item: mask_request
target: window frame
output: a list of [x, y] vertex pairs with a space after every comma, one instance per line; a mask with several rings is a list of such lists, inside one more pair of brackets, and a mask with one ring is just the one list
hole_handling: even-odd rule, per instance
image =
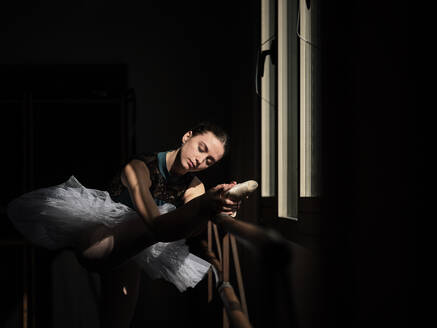
[[[320, 213], [320, 154], [321, 150], [320, 141], [320, 112], [317, 112], [317, 121], [314, 126], [310, 120], [310, 142], [315, 142], [315, 151], [311, 145], [305, 145], [301, 134], [305, 122], [301, 122], [302, 111], [308, 110], [302, 100], [304, 90], [300, 87], [303, 82], [302, 73], [306, 68], [301, 59], [303, 43], [314, 46], [299, 33], [299, 20], [302, 15], [299, 8], [307, 3], [302, 0], [289, 1], [285, 0], [262, 0], [263, 9], [261, 15], [265, 14], [266, 3], [273, 1], [275, 5], [275, 22], [277, 42], [277, 57], [276, 74], [275, 123], [276, 131], [275, 142], [275, 157], [276, 165], [274, 194], [267, 195], [262, 192], [261, 199], [261, 216], [266, 217], [273, 217], [292, 222], [304, 220], [311, 221]], [[311, 159], [309, 170], [302, 170], [303, 156], [307, 156]], [[261, 154], [265, 154], [265, 137], [261, 135]], [[261, 156], [261, 179], [267, 175], [263, 166], [263, 159]], [[303, 186], [314, 183], [316, 187], [304, 190]], [[311, 158], [314, 153], [317, 163], [314, 165]], [[265, 100], [261, 88], [261, 102]], [[261, 128], [263, 128], [263, 117], [261, 113]], [[310, 114], [313, 109], [310, 98]], [[316, 76], [316, 84], [321, 79]], [[310, 49], [309, 54], [311, 59], [312, 54]], [[261, 40], [262, 45], [266, 40]], [[320, 106], [316, 101], [315, 106]], [[260, 23], [263, 24], [263, 16]], [[318, 64], [321, 59], [317, 58]], [[310, 90], [312, 85], [310, 79]], [[315, 137], [311, 139], [313, 133]]]

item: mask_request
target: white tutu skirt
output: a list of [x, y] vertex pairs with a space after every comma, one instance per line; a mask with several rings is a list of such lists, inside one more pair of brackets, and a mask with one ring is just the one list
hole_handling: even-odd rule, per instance
[[[78, 236], [101, 225], [112, 227], [138, 215], [134, 210], [123, 204], [112, 201], [109, 192], [85, 188], [73, 175], [69, 180], [62, 184], [29, 192], [13, 200], [8, 206], [8, 215], [14, 225], [27, 239], [35, 244], [52, 250], [67, 247], [71, 247]], [[154, 279], [162, 278], [174, 284], [180, 292], [194, 286], [203, 278], [210, 267], [209, 263], [189, 252], [185, 239], [167, 243], [159, 242], [145, 249], [133, 259]], [[162, 215], [176, 208], [171, 204], [165, 204], [158, 207]]]
[[[189, 252], [189, 247], [185, 244], [185, 239], [172, 242], [158, 242], [148, 247], [135, 257], [135, 260], [152, 279], [156, 279], [161, 278], [174, 284], [181, 292], [185, 291], [188, 287], [195, 287], [199, 281], [201, 281], [210, 268], [210, 263]], [[162, 215], [177, 208], [169, 202], [158, 207]]]

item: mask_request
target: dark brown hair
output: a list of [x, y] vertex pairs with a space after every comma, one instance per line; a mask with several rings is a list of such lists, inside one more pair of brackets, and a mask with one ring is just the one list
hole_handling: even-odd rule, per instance
[[206, 132], [210, 132], [214, 134], [222, 143], [224, 147], [224, 153], [225, 155], [228, 151], [229, 145], [229, 135], [224, 129], [217, 125], [213, 123], [206, 121], [199, 123], [191, 129], [192, 133], [192, 136], [194, 136], [206, 133]]

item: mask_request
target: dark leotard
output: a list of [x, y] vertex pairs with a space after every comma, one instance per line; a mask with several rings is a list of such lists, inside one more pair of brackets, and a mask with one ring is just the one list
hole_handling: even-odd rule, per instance
[[[167, 169], [166, 162], [166, 152], [162, 152], [158, 153], [142, 153], [135, 156], [130, 160], [137, 159], [143, 161], [149, 169], [151, 182], [150, 191], [155, 201], [158, 206], [169, 202], [177, 207], [183, 205], [183, 195], [193, 179], [193, 175], [190, 173], [180, 176], [170, 175]], [[133, 203], [130, 197], [128, 189], [121, 183], [121, 172], [119, 172], [112, 180], [108, 189], [109, 194], [114, 201], [122, 203], [132, 208], [135, 208]]]

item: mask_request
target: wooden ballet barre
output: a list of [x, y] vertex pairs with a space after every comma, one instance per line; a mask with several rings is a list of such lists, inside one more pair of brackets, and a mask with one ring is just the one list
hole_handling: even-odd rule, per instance
[[239, 239], [265, 252], [274, 252], [278, 255], [282, 256], [287, 263], [291, 256], [291, 249], [288, 241], [273, 230], [266, 230], [253, 224], [239, 220], [237, 220], [225, 214], [218, 214], [211, 220], [223, 230], [234, 235]]
[[252, 326], [244, 312], [232, 286], [229, 282], [222, 282], [222, 284], [218, 287], [218, 291], [223, 304], [226, 310], [227, 315], [230, 320], [232, 327], [241, 328], [251, 328]]
[[247, 316], [244, 312], [240, 302], [231, 284], [227, 281], [223, 281], [223, 275], [222, 266], [215, 255], [214, 251], [209, 250], [207, 245], [205, 241], [202, 241], [201, 244], [205, 257], [211, 264], [217, 272], [216, 281], [216, 285], [218, 293], [226, 311], [228, 317], [233, 327], [238, 328], [251, 328], [252, 326]]
[[221, 264], [220, 262], [213, 251], [208, 250], [208, 246], [206, 242], [207, 241], [201, 241], [201, 243], [203, 254], [205, 258], [214, 268], [217, 272], [218, 276], [218, 280], [216, 280], [216, 285], [217, 285], [223, 281], [223, 273], [221, 268]]

